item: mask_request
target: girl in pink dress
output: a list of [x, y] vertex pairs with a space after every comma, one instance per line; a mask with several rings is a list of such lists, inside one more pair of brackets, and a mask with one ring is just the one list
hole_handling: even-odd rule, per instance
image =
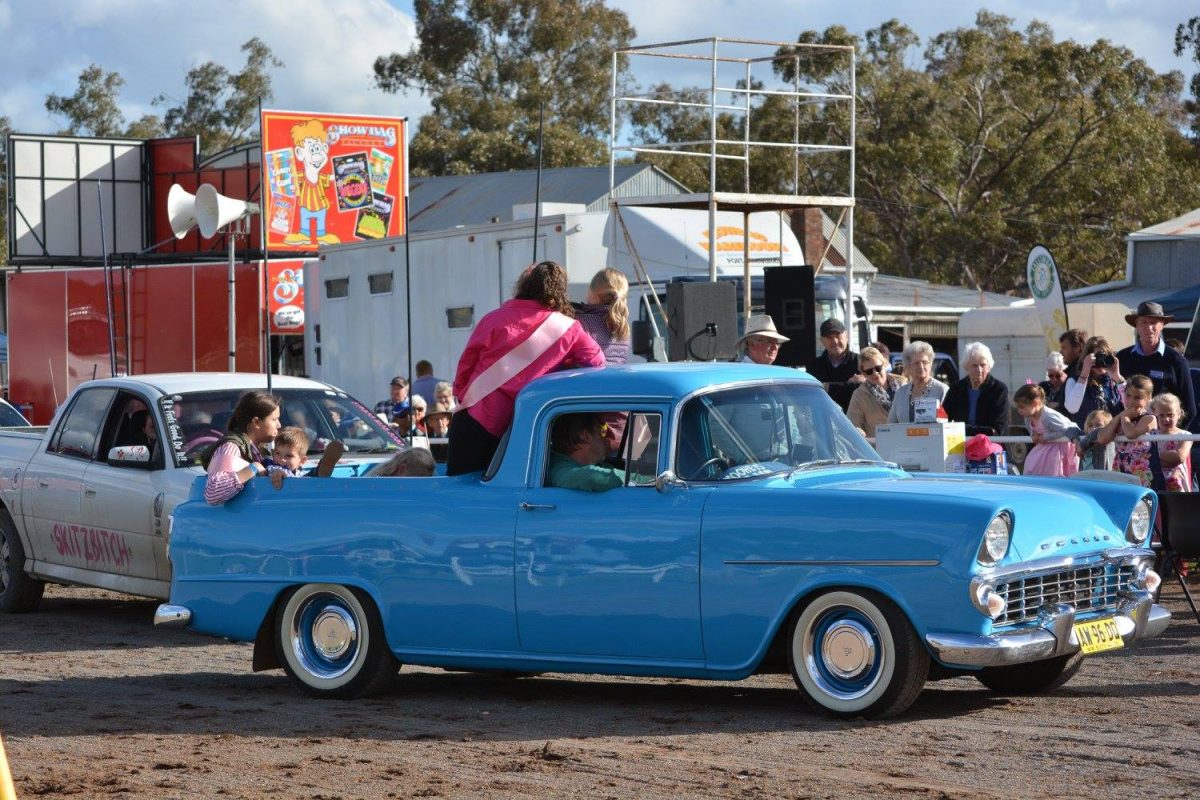
[[1025, 419], [1034, 443], [1024, 462], [1024, 475], [1068, 477], [1078, 472], [1078, 459], [1074, 442], [1080, 435], [1078, 427], [1062, 414], [1045, 406], [1045, 391], [1038, 384], [1027, 384], [1020, 387], [1014, 395], [1014, 402], [1019, 413]]
[[1123, 399], [1125, 408], [1111, 420], [1097, 439], [1101, 443], [1112, 441], [1118, 434], [1125, 437], [1127, 441], [1117, 442], [1113, 470], [1136, 476], [1144, 487], [1152, 488], [1154, 481], [1152, 462], [1153, 443], [1139, 438], [1157, 431], [1157, 420], [1149, 409], [1153, 385], [1148, 376], [1134, 375], [1126, 381]]
[[[1170, 442], [1157, 442], [1161, 467], [1164, 477], [1164, 487], [1167, 492], [1190, 492], [1192, 487], [1191, 464], [1190, 450], [1192, 445], [1192, 441], [1172, 441]], [[1178, 426], [1183, 420], [1181, 402], [1175, 394], [1164, 393], [1154, 397], [1151, 403], [1151, 410], [1155, 415], [1159, 434], [1186, 434], [1187, 431]]]

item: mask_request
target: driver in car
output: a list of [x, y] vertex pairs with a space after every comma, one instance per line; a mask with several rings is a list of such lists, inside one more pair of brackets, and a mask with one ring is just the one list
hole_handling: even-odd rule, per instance
[[604, 462], [608, 452], [607, 426], [596, 413], [579, 413], [560, 416], [555, 422], [551, 432], [551, 450], [547, 481], [548, 486], [596, 492], [605, 491], [625, 485], [625, 472]]

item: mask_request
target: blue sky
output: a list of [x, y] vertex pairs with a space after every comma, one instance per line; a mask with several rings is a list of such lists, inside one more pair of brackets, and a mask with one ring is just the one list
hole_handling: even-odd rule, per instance
[[[275, 77], [275, 107], [308, 110], [401, 114], [416, 118], [429, 108], [424, 98], [389, 96], [372, 87], [372, 63], [377, 55], [407, 49], [413, 41], [412, 4], [407, 0], [214, 0], [204, 4], [169, 0], [0, 0], [0, 72], [6, 79], [0, 86], [0, 114], [10, 118], [16, 131], [53, 132], [62, 124], [43, 110], [46, 93], [72, 94], [81, 70], [93, 62], [121, 73], [127, 82], [121, 97], [128, 120], [155, 111], [150, 102], [159, 93], [182, 97], [184, 75], [190, 67], [211, 59], [233, 68], [243, 63], [238, 46], [258, 34], [287, 64]], [[943, 0], [829, 3], [800, 0], [609, 0], [609, 5], [626, 11], [637, 31], [638, 44], [710, 36], [793, 40], [800, 30], [841, 24], [858, 33], [896, 16], [925, 39], [949, 28], [971, 25], [980, 6], [1011, 17], [1022, 27], [1035, 18], [1049, 23], [1058, 37], [1085, 42], [1105, 38], [1128, 47], [1158, 70], [1178, 69], [1190, 76], [1197, 66], [1172, 55], [1174, 29], [1187, 18], [1189, 4], [1180, 0], [1062, 0], [1052, 3], [1023, 0], [994, 0], [984, 5]]]

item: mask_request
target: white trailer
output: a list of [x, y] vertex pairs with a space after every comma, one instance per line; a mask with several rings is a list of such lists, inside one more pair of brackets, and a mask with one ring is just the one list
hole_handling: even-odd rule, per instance
[[[533, 205], [513, 206], [514, 220], [413, 234], [409, 245], [411, 262], [407, 268], [403, 237], [322, 248], [320, 258], [305, 265], [305, 360], [308, 374], [339, 386], [362, 399], [385, 397], [390, 377], [410, 374], [409, 311], [411, 307], [411, 361], [429, 360], [436, 376], [451, 379], [475, 322], [509, 298], [518, 275], [535, 259]], [[742, 215], [731, 211], [718, 214], [717, 236], [710, 241], [706, 211], [622, 208], [624, 220], [654, 291], [664, 294], [663, 287], [673, 278], [708, 274], [708, 246], [718, 247], [718, 276], [743, 276]], [[620, 230], [613, 230], [608, 213], [587, 212], [583, 205], [542, 203], [542, 217], [537, 223], [537, 258], [556, 260], [568, 270], [573, 300], [584, 300], [589, 279], [602, 267], [614, 265], [629, 277], [631, 317], [639, 319], [638, 307], [649, 292], [640, 280]], [[751, 276], [761, 278], [763, 266], [803, 264], [803, 249], [777, 211], [751, 215]], [[826, 299], [832, 309], [843, 301]]]

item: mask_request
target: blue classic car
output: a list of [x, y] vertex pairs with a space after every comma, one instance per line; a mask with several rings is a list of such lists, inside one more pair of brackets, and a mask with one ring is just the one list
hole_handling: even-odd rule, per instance
[[[1157, 502], [1153, 492], [1115, 483], [958, 475], [913, 476], [880, 459], [816, 382], [800, 371], [751, 365], [649, 364], [558, 373], [533, 382], [519, 395], [513, 424], [488, 472], [455, 477], [288, 480], [280, 492], [259, 480], [223, 508], [204, 504], [200, 484], [174, 514], [170, 545], [173, 574], [170, 603], [159, 607], [155, 621], [254, 644], [254, 669], [282, 667], [302, 689], [317, 696], [354, 697], [378, 691], [393, 680], [402, 662], [459, 669], [596, 673], [734, 680], [762, 672], [790, 672], [805, 698], [833, 715], [877, 717], [901, 713], [929, 680], [970, 673], [997, 692], [1037, 692], [1060, 686], [1076, 672], [1084, 656], [1161, 633], [1170, 615], [1151, 600], [1159, 581], [1146, 546]], [[597, 493], [549, 486], [550, 430], [562, 414], [601, 414], [622, 437], [612, 459], [623, 471], [621, 486]]]

